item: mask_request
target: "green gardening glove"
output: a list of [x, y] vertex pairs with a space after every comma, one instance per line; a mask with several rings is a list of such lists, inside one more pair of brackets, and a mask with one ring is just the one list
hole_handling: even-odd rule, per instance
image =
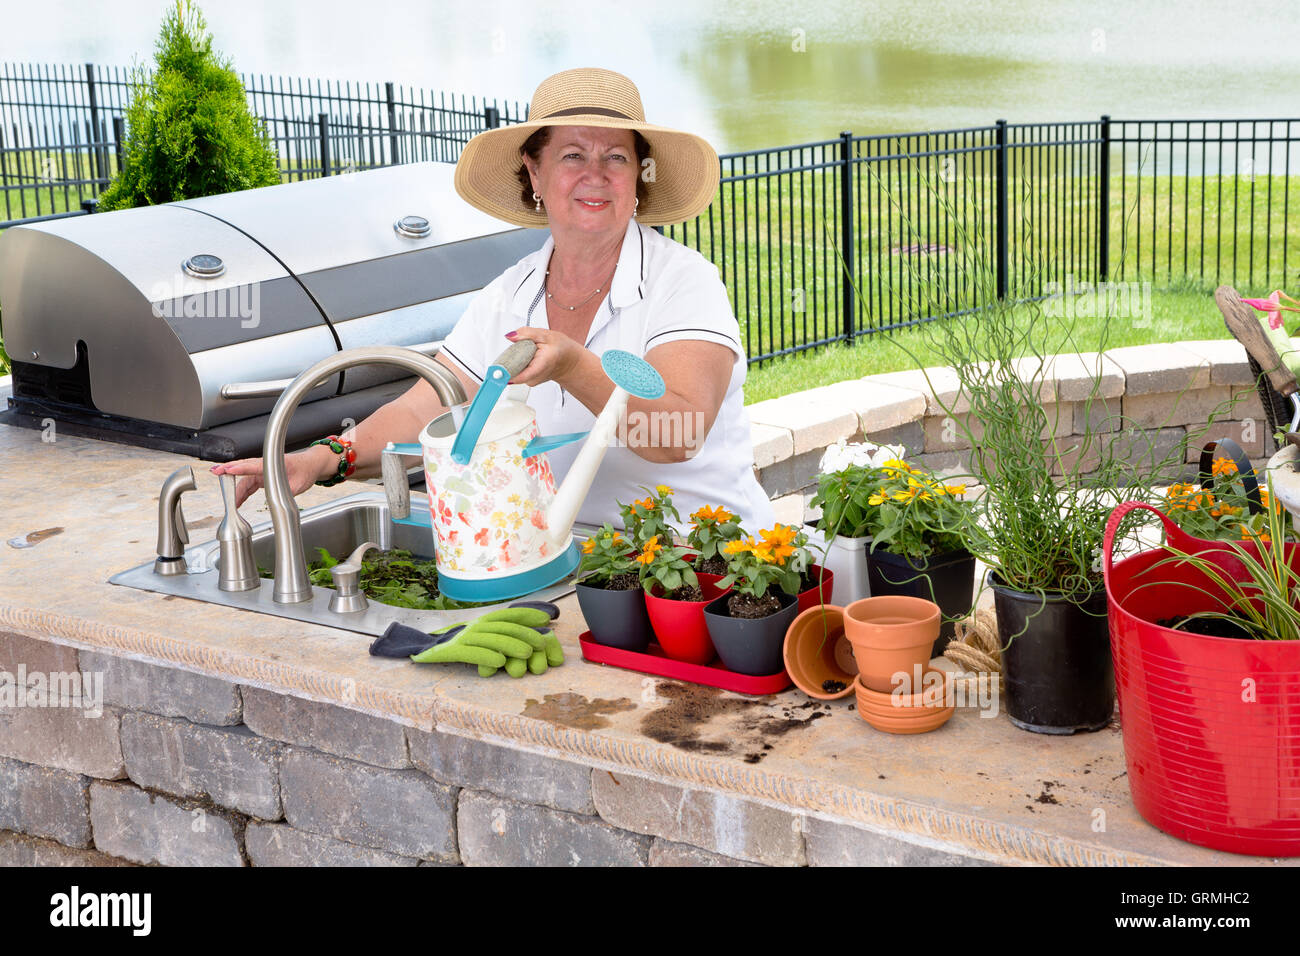
[[555, 635], [542, 627], [552, 620], [547, 611], [526, 607], [510, 607], [487, 613], [466, 624], [452, 625], [432, 633], [435, 637], [447, 631], [448, 637], [409, 659], [418, 663], [464, 663], [477, 665], [480, 676], [491, 676], [504, 667], [511, 676], [522, 677], [525, 672], [542, 673], [547, 667], [563, 663], [563, 654]]

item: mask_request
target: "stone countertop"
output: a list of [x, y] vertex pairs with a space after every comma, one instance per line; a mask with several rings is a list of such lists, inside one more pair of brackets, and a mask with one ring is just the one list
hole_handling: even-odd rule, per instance
[[[198, 672], [384, 716], [409, 726], [490, 740], [497, 744], [779, 806], [797, 814], [845, 821], [919, 844], [994, 862], [1042, 864], [1257, 864], [1271, 861], [1205, 850], [1161, 833], [1138, 817], [1128, 793], [1119, 727], [1071, 737], [1038, 736], [1016, 729], [1002, 713], [992, 718], [962, 707], [937, 733], [900, 737], [875, 731], [860, 720], [849, 700], [818, 703], [795, 689], [758, 700], [584, 662], [576, 639], [584, 628], [575, 597], [563, 598], [557, 631], [568, 662], [540, 676], [478, 678], [473, 668], [422, 666], [370, 657], [365, 635], [110, 585], [109, 576], [154, 557], [157, 490], [171, 470], [194, 464], [199, 489], [183, 498], [193, 545], [211, 539], [221, 514], [218, 484], [203, 464], [176, 455], [83, 439], [0, 426], [0, 630], [167, 663]], [[314, 488], [300, 499], [304, 507], [334, 499], [341, 489]], [[243, 509], [254, 525], [268, 519], [260, 491]]]

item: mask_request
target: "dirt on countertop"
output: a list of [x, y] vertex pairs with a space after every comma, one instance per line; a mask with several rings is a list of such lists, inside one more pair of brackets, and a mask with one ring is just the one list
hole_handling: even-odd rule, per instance
[[530, 698], [526, 700], [522, 716], [543, 720], [581, 730], [593, 730], [610, 726], [609, 715], [635, 709], [637, 705], [627, 698], [609, 699], [589, 699], [579, 694], [566, 692], [558, 694], [547, 694], [541, 702]]
[[659, 680], [654, 693], [666, 703], [643, 718], [640, 725], [641, 732], [652, 739], [688, 752], [738, 755], [750, 763], [758, 763], [773, 750], [773, 740], [802, 728], [831, 712], [818, 701], [778, 707], [765, 701], [729, 695], [717, 688]]

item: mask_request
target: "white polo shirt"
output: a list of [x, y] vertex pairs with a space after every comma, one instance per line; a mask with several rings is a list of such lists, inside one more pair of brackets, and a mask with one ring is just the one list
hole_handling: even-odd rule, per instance
[[[666, 483], [674, 489], [673, 503], [682, 517], [682, 533], [689, 528], [689, 515], [703, 505], [722, 506], [741, 516], [745, 530], [752, 535], [776, 522], [771, 503], [754, 475], [749, 423], [742, 399], [747, 360], [740, 341], [738, 325], [715, 267], [698, 253], [633, 220], [629, 222], [610, 289], [592, 321], [585, 347], [599, 356], [609, 349], [621, 349], [643, 357], [657, 346], [678, 340], [701, 340], [727, 345], [735, 356], [729, 385], [715, 421], [693, 457], [679, 463], [649, 463], [625, 447], [610, 446], [577, 519], [584, 523], [621, 525], [616, 504], [645, 497], [644, 488]], [[554, 244], [549, 236], [542, 248], [511, 267], [477, 294], [441, 349], [480, 383], [489, 364], [510, 344], [504, 334], [522, 326], [549, 328], [543, 282]], [[596, 416], [553, 381], [531, 388], [527, 402], [536, 412], [540, 433], [545, 436], [590, 430]], [[564, 478], [582, 443], [576, 443], [546, 453], [558, 482]], [[668, 423], [658, 422], [663, 444], [672, 443]]]

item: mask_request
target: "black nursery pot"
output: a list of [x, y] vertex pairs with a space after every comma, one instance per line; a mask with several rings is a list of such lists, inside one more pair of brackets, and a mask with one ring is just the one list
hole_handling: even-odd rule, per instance
[[[874, 552], [868, 547], [867, 556], [869, 588], [872, 596], [894, 595], [914, 597], [937, 602], [944, 618], [957, 618], [970, 612], [974, 592], [975, 558], [968, 550], [960, 549], [929, 557], [914, 564], [908, 557], [879, 549]], [[944, 620], [932, 650], [932, 658], [941, 656], [954, 635], [955, 620]]]
[[1006, 588], [990, 578], [1002, 647], [1003, 706], [1015, 726], [1038, 733], [1063, 735], [1098, 730], [1108, 725], [1113, 713], [1115, 689], [1104, 590], [1085, 602], [1086, 611], [1077, 605], [1048, 595], [1045, 602], [1037, 595]]
[[600, 644], [636, 652], [644, 652], [653, 636], [645, 604], [644, 591], [639, 587], [629, 590], [611, 590], [590, 586], [578, 581], [576, 588], [579, 604], [593, 641]]
[[719, 658], [727, 669], [738, 673], [755, 676], [766, 676], [781, 672], [784, 668], [783, 648], [786, 633], [798, 611], [798, 596], [777, 592], [781, 605], [779, 610], [762, 618], [752, 619], [734, 618], [729, 615], [726, 603], [732, 595], [729, 591], [704, 607], [705, 622]]

